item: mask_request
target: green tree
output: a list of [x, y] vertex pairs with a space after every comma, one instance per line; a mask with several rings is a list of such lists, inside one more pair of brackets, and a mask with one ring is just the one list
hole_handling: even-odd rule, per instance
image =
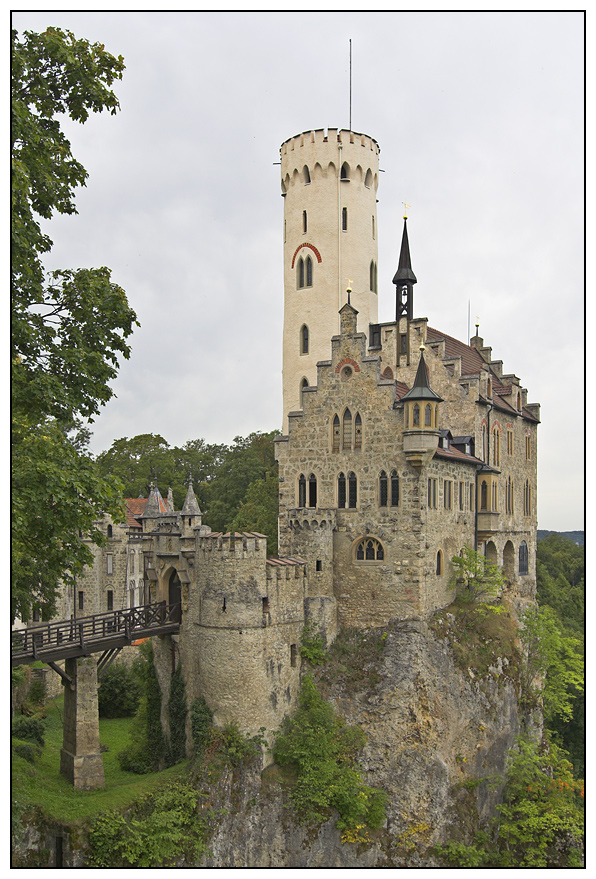
[[544, 718], [547, 725], [555, 718], [569, 720], [572, 715], [572, 703], [575, 694], [583, 692], [583, 672], [584, 662], [580, 651], [581, 645], [579, 640], [565, 635], [551, 607], [530, 608], [522, 615], [520, 635], [526, 654], [522, 672], [522, 697], [529, 707], [541, 698], [543, 706]]
[[84, 565], [92, 563], [92, 555], [84, 541], [88, 538], [100, 544], [102, 537], [92, 524], [103, 510], [118, 518], [122, 513], [117, 480], [101, 478], [87, 449], [88, 433], [82, 419], [91, 421], [113, 394], [109, 383], [116, 375], [120, 358], [130, 356], [127, 340], [137, 320], [121, 288], [112, 282], [108, 268], [44, 271], [42, 260], [53, 244], [39, 224], [56, 213], [75, 214], [74, 188], [85, 183], [87, 172], [71, 153], [71, 146], [59, 124], [62, 114], [84, 124], [90, 112], [117, 111], [118, 100], [109, 86], [123, 74], [123, 60], [107, 53], [103, 45], [89, 43], [57, 28], [48, 28], [43, 34], [12, 32], [12, 236], [11, 240], [12, 404], [12, 457], [14, 506], [12, 524], [12, 615], [27, 621], [34, 609], [52, 615], [60, 582], [73, 585]]
[[278, 467], [276, 463], [265, 475], [263, 479], [256, 480], [249, 485], [244, 499], [241, 503], [232, 525], [232, 529], [236, 531], [255, 531], [266, 535], [268, 555], [276, 555], [278, 550], [278, 528], [279, 494]]
[[454, 556], [451, 561], [454, 572], [451, 583], [457, 590], [456, 600], [459, 605], [465, 619], [470, 620], [476, 617], [481, 617], [491, 613], [501, 613], [505, 609], [496, 603], [501, 594], [505, 580], [501, 570], [495, 565], [489, 563], [483, 555], [465, 546], [459, 555]]
[[565, 759], [565, 754], [552, 743], [545, 753], [537, 745], [521, 738], [508, 755], [507, 775], [498, 824], [498, 843], [501, 866], [508, 867], [542, 868], [549, 867], [580, 867], [582, 859], [584, 820], [582, 803], [584, 782], [573, 779], [571, 764]]

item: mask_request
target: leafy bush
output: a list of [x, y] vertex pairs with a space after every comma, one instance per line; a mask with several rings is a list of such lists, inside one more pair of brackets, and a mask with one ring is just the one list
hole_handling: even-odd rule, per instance
[[217, 756], [225, 763], [233, 767], [238, 766], [244, 760], [256, 756], [260, 749], [261, 736], [250, 737], [240, 731], [236, 723], [230, 723], [222, 728], [211, 727], [207, 748], [208, 752], [213, 756]]
[[34, 764], [36, 757], [41, 755], [41, 748], [37, 745], [25, 742], [16, 742], [13, 747], [14, 753], [29, 762]]
[[324, 701], [311, 676], [304, 677], [299, 699], [299, 706], [293, 718], [286, 720], [281, 731], [277, 736], [273, 751], [276, 762], [294, 768], [297, 777], [291, 788], [290, 795], [297, 814], [306, 821], [324, 821], [329, 809], [334, 808], [339, 812], [338, 826], [343, 832], [342, 841], [362, 841], [366, 838], [361, 831], [365, 828], [378, 828], [383, 824], [387, 797], [385, 793], [364, 785], [355, 762], [356, 754], [366, 741], [364, 734], [359, 728], [346, 726], [330, 705]]
[[27, 700], [34, 705], [40, 705], [45, 700], [46, 694], [46, 689], [45, 680], [41, 679], [34, 679], [30, 684], [27, 695]]
[[98, 690], [99, 716], [107, 718], [128, 717], [134, 715], [138, 710], [140, 695], [140, 687], [138, 679], [130, 667], [120, 661], [111, 665], [102, 676]]
[[213, 723], [213, 716], [204, 698], [200, 697], [193, 701], [190, 708], [191, 720], [191, 731], [195, 757], [200, 758], [204, 754], [205, 750]]
[[120, 766], [123, 770], [141, 774], [158, 770], [164, 762], [166, 750], [161, 723], [161, 693], [153, 661], [153, 652], [150, 640], [140, 647], [141, 656], [134, 673], [142, 683], [142, 694], [137, 715], [133, 723], [130, 741], [126, 748], [116, 756]]
[[184, 680], [182, 674], [182, 667], [179, 663], [172, 676], [170, 686], [170, 697], [168, 705], [168, 710], [170, 726], [170, 745], [168, 762], [172, 765], [185, 759], [186, 755], [186, 716], [188, 712]]
[[303, 629], [301, 640], [300, 654], [302, 658], [307, 660], [311, 666], [315, 666], [323, 664], [327, 658], [327, 654], [323, 638], [313, 630], [310, 624], [306, 624]]
[[12, 721], [12, 736], [19, 739], [23, 739], [27, 741], [32, 741], [43, 747], [44, 743], [45, 727], [43, 720], [32, 717], [19, 716]]
[[100, 868], [130, 868], [173, 867], [183, 857], [189, 866], [205, 851], [208, 832], [208, 820], [214, 815], [206, 810], [199, 812], [199, 801], [203, 795], [189, 784], [175, 783], [154, 794], [146, 796], [135, 805], [128, 816], [116, 811], [102, 813], [92, 824], [89, 836], [91, 854], [89, 866]]

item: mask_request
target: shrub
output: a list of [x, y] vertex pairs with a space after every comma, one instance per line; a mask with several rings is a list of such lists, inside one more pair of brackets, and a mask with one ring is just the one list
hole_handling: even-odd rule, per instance
[[261, 737], [257, 736], [252, 738], [240, 731], [236, 723], [230, 723], [222, 728], [212, 727], [209, 735], [208, 750], [220, 757], [226, 764], [236, 767], [244, 760], [255, 756], [259, 751]]
[[14, 719], [12, 723], [12, 736], [19, 739], [23, 739], [27, 741], [32, 741], [43, 747], [44, 743], [45, 727], [43, 720], [38, 718], [21, 716]]
[[303, 629], [301, 640], [300, 654], [302, 658], [307, 660], [311, 666], [315, 666], [323, 664], [327, 658], [327, 654], [323, 638], [313, 630], [310, 624], [306, 624]]
[[170, 749], [168, 762], [172, 765], [185, 759], [186, 755], [186, 716], [188, 712], [185, 686], [180, 663], [172, 675], [170, 686], [170, 697], [168, 705], [168, 710], [170, 725]]
[[107, 718], [126, 717], [132, 716], [137, 712], [140, 696], [140, 688], [138, 680], [129, 667], [120, 661], [111, 665], [102, 677], [98, 691], [99, 716]]
[[46, 694], [46, 689], [45, 680], [37, 678], [30, 683], [27, 696], [27, 700], [34, 705], [39, 705], [45, 700]]
[[16, 742], [13, 748], [14, 753], [29, 762], [34, 763], [37, 756], [40, 756], [41, 750], [38, 746], [30, 743], [22, 742]]
[[347, 727], [329, 704], [324, 701], [311, 676], [307, 675], [304, 679], [299, 699], [299, 706], [293, 718], [287, 719], [276, 740], [273, 751], [274, 757], [279, 764], [292, 767], [296, 773], [296, 780], [291, 789], [290, 795], [297, 814], [306, 821], [319, 821], [324, 819], [329, 809], [334, 807], [339, 813], [338, 828], [343, 831], [342, 842], [357, 842], [366, 840], [363, 829], [380, 827], [385, 820], [386, 793], [364, 785], [354, 758], [367, 739], [358, 727]]
[[191, 731], [194, 749], [195, 757], [200, 758], [204, 754], [205, 750], [213, 723], [213, 716], [204, 698], [200, 697], [193, 701], [190, 708], [191, 720]]

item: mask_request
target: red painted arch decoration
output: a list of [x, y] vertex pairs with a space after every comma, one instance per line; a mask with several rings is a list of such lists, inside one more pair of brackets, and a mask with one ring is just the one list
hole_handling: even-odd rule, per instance
[[291, 268], [294, 268], [295, 260], [298, 253], [302, 248], [306, 247], [311, 249], [315, 255], [319, 264], [322, 262], [322, 258], [317, 248], [313, 245], [307, 242], [305, 242], [297, 247], [294, 254], [292, 259]]
[[345, 358], [340, 361], [335, 369], [335, 373], [339, 373], [344, 366], [349, 365], [353, 367], [355, 372], [359, 372], [360, 368], [357, 362], [350, 358]]

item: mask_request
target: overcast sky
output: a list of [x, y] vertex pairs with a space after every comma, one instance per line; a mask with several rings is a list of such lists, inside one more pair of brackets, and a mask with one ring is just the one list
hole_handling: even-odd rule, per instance
[[540, 402], [538, 527], [560, 531], [583, 528], [583, 421], [584, 333], [583, 15], [576, 12], [207, 13], [193, 12], [16, 12], [12, 24], [19, 30], [60, 26], [124, 56], [127, 71], [116, 89], [122, 108], [116, 117], [100, 113], [83, 126], [67, 125], [75, 156], [89, 170], [88, 186], [77, 193], [78, 216], [55, 218], [48, 227], [55, 244], [47, 267], [109, 266], [139, 317], [130, 360], [123, 363], [112, 400], [95, 423], [92, 447], [97, 454], [119, 437], [158, 432], [173, 446], [195, 438], [231, 443], [236, 435], [280, 429], [283, 283], [279, 147], [288, 137], [312, 128], [349, 127], [349, 39], [353, 52], [352, 129], [374, 136], [381, 148], [378, 217], [379, 257], [379, 320], [391, 320], [394, 314], [393, 275], [397, 266], [404, 201], [409, 202], [409, 240], [416, 277], [414, 314], [447, 333], [466, 341], [470, 301], [473, 326], [478, 315], [481, 335], [506, 372], [518, 374], [531, 402]]

